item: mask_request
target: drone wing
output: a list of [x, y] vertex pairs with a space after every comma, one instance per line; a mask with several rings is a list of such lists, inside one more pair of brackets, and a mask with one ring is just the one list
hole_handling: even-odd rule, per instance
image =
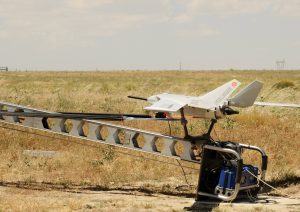
[[300, 108], [300, 104], [289, 104], [277, 103], [261, 102], [254, 102], [254, 105], [259, 106], [264, 106], [279, 107], [289, 107], [296, 108]]
[[176, 102], [171, 100], [165, 99], [161, 99], [150, 106], [143, 108], [146, 110], [161, 112], [176, 112], [180, 109], [186, 105], [186, 103], [182, 102]]
[[222, 105], [227, 98], [239, 87], [241, 83], [235, 79], [230, 81], [210, 92], [204, 95], [194, 99], [189, 103], [189, 106], [199, 108], [206, 109], [210, 109]]

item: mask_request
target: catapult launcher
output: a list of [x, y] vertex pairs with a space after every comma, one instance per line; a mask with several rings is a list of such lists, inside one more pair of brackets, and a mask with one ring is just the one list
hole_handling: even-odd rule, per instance
[[[267, 168], [268, 158], [265, 152], [259, 147], [228, 141], [215, 141], [210, 135], [219, 118], [239, 113], [230, 107], [248, 107], [254, 104], [262, 106], [273, 106], [300, 107], [300, 105], [254, 102], [262, 87], [262, 82], [255, 81], [242, 90], [233, 97], [229, 98], [232, 93], [240, 84], [237, 80], [233, 80], [220, 87], [200, 97], [195, 97], [171, 94], [159, 94], [148, 98], [129, 96], [131, 98], [147, 101], [152, 104], [144, 109], [156, 113], [155, 117], [143, 114], [119, 114], [97, 113], [51, 112], [0, 101], [0, 124], [53, 133], [103, 144], [132, 150], [163, 157], [167, 157], [199, 164], [200, 170], [196, 197], [196, 201], [211, 199], [215, 199], [223, 201], [232, 201], [245, 195], [256, 196], [262, 188], [261, 180], [264, 180]], [[171, 121], [180, 121], [183, 126], [184, 134], [183, 138], [117, 125], [110, 122], [117, 120], [148, 120]], [[186, 114], [195, 118], [203, 118], [210, 119], [211, 123], [207, 133], [197, 136], [191, 136], [188, 131]], [[258, 152], [261, 157], [261, 167], [243, 163], [242, 154], [245, 150]], [[195, 147], [201, 151], [200, 158], [195, 152]], [[174, 113], [180, 113], [180, 118], [173, 118]], [[158, 148], [157, 143], [159, 139], [164, 145]], [[179, 144], [184, 148], [180, 151], [175, 147]], [[143, 146], [138, 142], [142, 137], [144, 141]], [[84, 131], [84, 125], [88, 125], [88, 132]], [[70, 123], [71, 129], [66, 126], [66, 122]]]

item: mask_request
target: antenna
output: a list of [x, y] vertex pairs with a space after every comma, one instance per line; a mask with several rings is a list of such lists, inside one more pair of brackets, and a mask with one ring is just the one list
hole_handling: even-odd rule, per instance
[[286, 63], [284, 59], [280, 60], [276, 60], [276, 69], [279, 70], [284, 70], [285, 68]]

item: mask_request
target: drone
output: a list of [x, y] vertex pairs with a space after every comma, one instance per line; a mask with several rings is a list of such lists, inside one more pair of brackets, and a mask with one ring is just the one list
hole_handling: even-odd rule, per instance
[[215, 121], [229, 115], [239, 114], [239, 112], [231, 108], [233, 107], [242, 108], [250, 107], [254, 105], [259, 106], [285, 107], [300, 108], [300, 105], [294, 104], [288, 104], [264, 102], [259, 102], [255, 101], [263, 86], [263, 83], [259, 81], [254, 81], [232, 97], [229, 96], [242, 84], [235, 79], [230, 81], [208, 93], [198, 97], [164, 93], [151, 96], [147, 98], [134, 96], [128, 96], [128, 98], [143, 100], [148, 102], [152, 105], [143, 108], [147, 111], [151, 111], [155, 112], [157, 118], [172, 118], [172, 114], [180, 112], [186, 138], [189, 137], [186, 125], [186, 116], [193, 118], [209, 119]]
[[[229, 141], [216, 141], [211, 137], [211, 133], [218, 120], [227, 116], [239, 114], [236, 108], [245, 108], [253, 106], [289, 107], [294, 108], [300, 108], [299, 104], [294, 104], [263, 102], [257, 102], [256, 100], [263, 86], [262, 82], [255, 80], [233, 96], [232, 95], [241, 84], [238, 80], [234, 79], [221, 86], [201, 96], [189, 96], [165, 93], [154, 95], [149, 97], [127, 96], [132, 99], [147, 101], [150, 105], [145, 107], [144, 110], [156, 114], [153, 116], [146, 114], [128, 114], [61, 112], [53, 112], [0, 101], [0, 127], [9, 126], [13, 129], [21, 128], [46, 132], [94, 142], [155, 155], [159, 157], [166, 157], [198, 164], [200, 168], [196, 197], [196, 201], [205, 201], [213, 199], [220, 201], [233, 201], [237, 199], [247, 197], [251, 200], [255, 199], [263, 187], [268, 162], [268, 158], [264, 150], [256, 146]], [[108, 121], [124, 121], [128, 120], [180, 121], [183, 126], [184, 137], [178, 137], [114, 124]], [[211, 123], [207, 132], [198, 136], [193, 136], [188, 133], [187, 123], [188, 118], [205, 119], [210, 119]], [[261, 156], [261, 167], [251, 164], [244, 164], [242, 155], [245, 150], [258, 152]], [[67, 120], [71, 121], [72, 125], [71, 129], [67, 129], [66, 124]], [[179, 143], [184, 147], [180, 152], [176, 147]], [[159, 148], [157, 144], [159, 140], [163, 142], [163, 147]], [[88, 132], [83, 131], [83, 127], [88, 124]], [[200, 149], [200, 155], [195, 152], [195, 148]], [[142, 137], [144, 141], [142, 145], [139, 141]], [[179, 112], [180, 118], [175, 117]]]

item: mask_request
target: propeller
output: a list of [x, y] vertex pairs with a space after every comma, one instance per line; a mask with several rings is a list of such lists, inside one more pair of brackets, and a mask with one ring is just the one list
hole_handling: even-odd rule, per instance
[[227, 106], [227, 107], [224, 108], [222, 112], [226, 115], [232, 115], [239, 114], [239, 111], [237, 111]]

